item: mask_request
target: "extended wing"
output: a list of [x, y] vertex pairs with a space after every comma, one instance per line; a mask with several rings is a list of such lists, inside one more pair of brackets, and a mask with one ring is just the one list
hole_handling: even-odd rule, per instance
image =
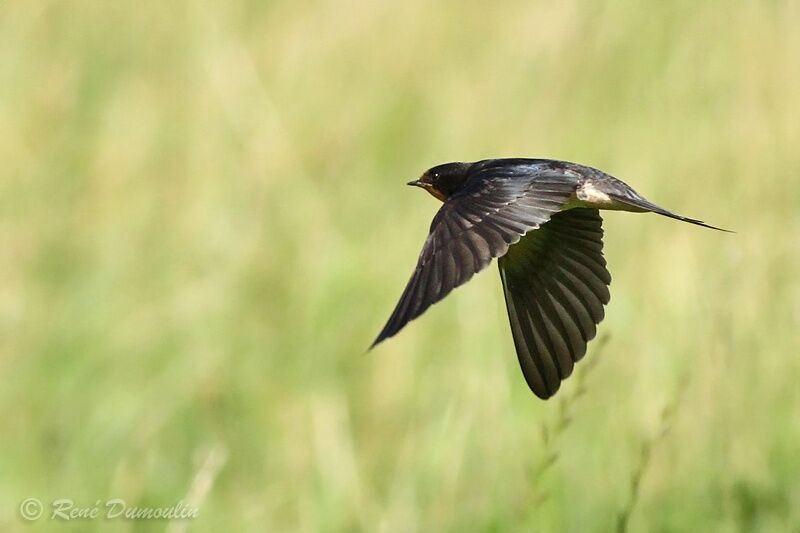
[[499, 265], [514, 342], [522, 371], [531, 390], [539, 397], [545, 399], [553, 395], [560, 388], [560, 382], [571, 374], [575, 363], [584, 356], [588, 342], [596, 335], [596, 326], [604, 317], [604, 306], [610, 299], [608, 287], [611, 280], [602, 251], [602, 220], [596, 209], [576, 208], [557, 213], [542, 227], [526, 235], [499, 260]]
[[579, 182], [579, 176], [540, 165], [533, 164], [523, 168], [517, 167], [512, 171], [488, 168], [470, 179], [464, 189], [447, 199], [435, 216], [415, 269], [394, 311], [372, 346], [394, 335], [408, 323], [489, 264], [493, 258], [503, 256], [512, 244], [517, 243], [523, 235], [547, 222], [554, 213], [558, 212], [574, 192]]

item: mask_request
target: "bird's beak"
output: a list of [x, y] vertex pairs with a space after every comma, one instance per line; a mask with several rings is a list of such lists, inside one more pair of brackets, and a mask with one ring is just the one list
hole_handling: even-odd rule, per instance
[[407, 183], [407, 185], [412, 186], [420, 187], [424, 187], [424, 183], [420, 180], [419, 179], [417, 180], [411, 181]]

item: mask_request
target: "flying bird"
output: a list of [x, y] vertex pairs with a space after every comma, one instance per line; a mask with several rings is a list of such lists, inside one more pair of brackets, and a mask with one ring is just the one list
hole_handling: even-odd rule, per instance
[[531, 391], [542, 400], [553, 396], [584, 354], [605, 314], [604, 307], [610, 300], [609, 286], [611, 279], [603, 254], [603, 228], [599, 210], [650, 212], [720, 231], [728, 231], [669, 211], [651, 203], [623, 182], [597, 169], [565, 161], [515, 158], [484, 160], [472, 163], [456, 162], [435, 166], [407, 185], [421, 187], [443, 203], [433, 220], [415, 269], [390, 318], [370, 348], [398, 333], [403, 327], [497, 258], [514, 343], [521, 369]]

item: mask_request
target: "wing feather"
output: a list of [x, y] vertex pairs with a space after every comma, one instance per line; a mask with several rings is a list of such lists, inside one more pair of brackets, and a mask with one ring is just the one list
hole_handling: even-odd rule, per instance
[[[372, 346], [394, 335], [409, 322], [487, 266], [493, 258], [501, 257], [527, 233], [546, 223], [569, 199], [579, 184], [579, 178], [553, 169], [544, 162], [526, 166], [512, 174], [489, 167], [479, 167], [462, 190], [447, 199], [435, 216], [415, 269], [394, 311]], [[526, 316], [519, 316], [519, 323], [526, 323]]]
[[549, 221], [536, 230], [528, 233], [499, 260], [499, 264], [514, 342], [523, 373], [530, 388], [539, 397], [545, 399], [556, 393], [562, 381], [572, 373], [575, 363], [585, 355], [587, 343], [596, 335], [596, 326], [604, 317], [604, 306], [610, 299], [608, 288], [611, 280], [602, 253], [602, 221], [596, 209], [575, 208], [554, 214]]

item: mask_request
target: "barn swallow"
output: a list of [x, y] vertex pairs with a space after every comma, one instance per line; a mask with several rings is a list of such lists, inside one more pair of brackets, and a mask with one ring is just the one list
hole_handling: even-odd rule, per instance
[[622, 181], [594, 168], [557, 160], [515, 158], [482, 160], [474, 163], [454, 162], [433, 167], [407, 185], [421, 187], [443, 203], [433, 220], [415, 269], [390, 318], [370, 348], [399, 332], [403, 327], [497, 258], [514, 343], [521, 369], [531, 391], [542, 400], [553, 396], [586, 352], [588, 342], [594, 338], [610, 298], [608, 286], [611, 280], [603, 254], [603, 229], [599, 210], [650, 212], [720, 231], [728, 231], [666, 210], [647, 200]]

